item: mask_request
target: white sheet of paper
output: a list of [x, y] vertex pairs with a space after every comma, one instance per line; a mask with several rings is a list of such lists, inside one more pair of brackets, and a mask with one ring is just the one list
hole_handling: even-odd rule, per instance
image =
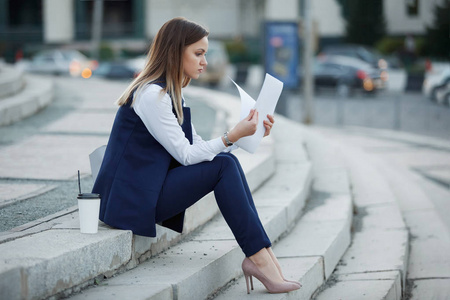
[[241, 109], [240, 120], [244, 119], [249, 113], [252, 108], [256, 108], [259, 114], [258, 125], [257, 130], [254, 135], [245, 137], [240, 139], [235, 144], [250, 153], [254, 153], [258, 147], [264, 135], [265, 131], [263, 120], [267, 119], [267, 114], [273, 115], [275, 110], [276, 105], [283, 89], [283, 83], [272, 76], [266, 73], [265, 79], [259, 95], [257, 101], [253, 99], [237, 84], [233, 81], [239, 91], [241, 99]]

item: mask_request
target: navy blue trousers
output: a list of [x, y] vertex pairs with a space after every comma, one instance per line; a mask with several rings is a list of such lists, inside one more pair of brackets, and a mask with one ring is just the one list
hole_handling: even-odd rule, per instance
[[247, 257], [256, 253], [263, 248], [270, 247], [271, 243], [263, 227], [254, 204], [244, 173], [237, 158], [232, 153], [220, 153], [211, 161], [188, 166], [182, 166], [171, 169], [168, 173], [156, 206], [156, 223], [161, 222], [182, 212], [213, 190], [219, 208], [242, 250]]

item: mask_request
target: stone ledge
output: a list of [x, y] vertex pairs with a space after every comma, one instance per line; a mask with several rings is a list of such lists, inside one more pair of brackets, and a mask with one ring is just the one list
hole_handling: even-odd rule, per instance
[[[49, 297], [62, 290], [72, 287], [74, 283], [93, 279], [98, 275], [118, 268], [131, 259], [131, 248], [132, 232], [101, 229], [97, 235], [83, 235], [77, 230], [51, 230], [38, 233], [0, 245], [0, 250], [2, 254], [0, 283], [1, 299], [43, 299]], [[106, 253], [101, 249], [109, 249]]]
[[324, 300], [333, 299], [337, 297], [340, 299], [350, 300], [371, 299], [377, 299], [394, 300], [401, 299], [402, 292], [400, 287], [401, 283], [401, 274], [397, 271], [388, 271], [384, 272], [367, 273], [347, 275], [341, 275], [334, 278], [337, 281], [331, 287], [327, 289], [316, 298], [318, 300]]
[[26, 87], [19, 93], [4, 99], [0, 100], [0, 126], [10, 125], [11, 124], [32, 115], [46, 106], [53, 100], [53, 82], [49, 79], [32, 76], [26, 76]]
[[342, 150], [349, 174], [349, 180], [351, 185], [356, 215], [353, 224], [354, 233], [352, 239], [352, 243], [341, 259], [337, 267], [331, 276], [333, 281], [321, 291], [318, 291], [317, 299], [326, 299], [330, 296], [346, 299], [359, 299], [363, 296], [373, 299], [401, 299], [406, 277], [409, 245], [409, 234], [404, 222], [396, 199], [386, 178], [381, 175], [378, 169], [380, 162], [373, 163], [365, 154], [357, 149], [342, 145], [336, 145]]
[[10, 66], [3, 65], [0, 69], [0, 101], [3, 101], [3, 97], [4, 98], [14, 95], [18, 93], [25, 87], [25, 83], [24, 72], [21, 70], [14, 68]]

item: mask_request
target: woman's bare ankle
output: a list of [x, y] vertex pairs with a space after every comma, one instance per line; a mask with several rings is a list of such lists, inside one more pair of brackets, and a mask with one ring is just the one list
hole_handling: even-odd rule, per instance
[[283, 278], [278, 269], [277, 265], [274, 263], [270, 254], [267, 250], [266, 247], [248, 258], [260, 269], [260, 271], [264, 274], [270, 279], [277, 282], [282, 282]]
[[[274, 253], [271, 249], [272, 248], [267, 248], [267, 250], [272, 260], [278, 269], [281, 274], [281, 267]], [[282, 273], [281, 276], [283, 277]]]
[[253, 263], [259, 267], [263, 267], [267, 265], [270, 261], [267, 259], [270, 258], [270, 255], [266, 249], [267, 248], [264, 248], [262, 249], [253, 255], [248, 258], [253, 262]]

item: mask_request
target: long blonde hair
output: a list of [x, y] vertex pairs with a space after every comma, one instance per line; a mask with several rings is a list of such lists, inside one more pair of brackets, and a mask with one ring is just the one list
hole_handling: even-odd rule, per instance
[[190, 78], [184, 76], [183, 65], [183, 54], [186, 47], [198, 41], [209, 34], [207, 30], [201, 26], [182, 17], [177, 17], [165, 23], [158, 32], [152, 43], [144, 69], [133, 81], [127, 88], [117, 101], [117, 104], [121, 106], [127, 104], [130, 99], [134, 103], [133, 91], [135, 96], [139, 93], [146, 84], [161, 78], [165, 79], [166, 86], [161, 92], [170, 94], [177, 117], [178, 123], [181, 125], [184, 119], [182, 105], [182, 98], [181, 89], [187, 86], [190, 82]]

